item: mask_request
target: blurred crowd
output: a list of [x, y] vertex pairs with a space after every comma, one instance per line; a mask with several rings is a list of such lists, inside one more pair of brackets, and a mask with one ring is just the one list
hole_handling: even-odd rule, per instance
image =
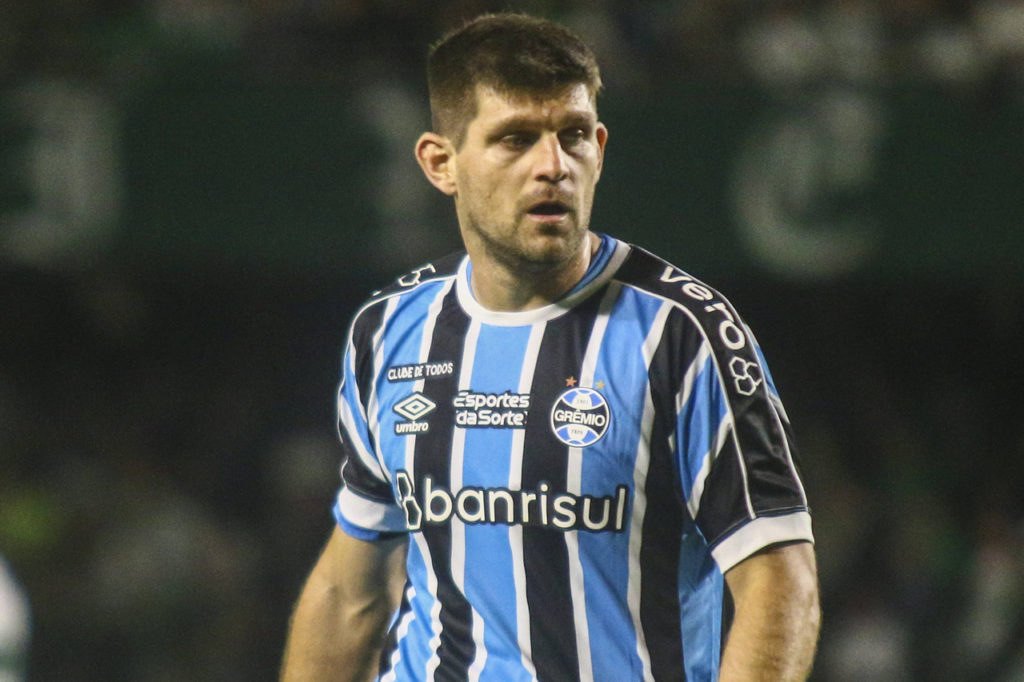
[[0, 78], [19, 78], [29, 71], [125, 78], [159, 66], [152, 61], [160, 52], [205, 50], [235, 53], [253, 68], [274, 71], [319, 71], [341, 77], [364, 78], [396, 69], [417, 68], [423, 58], [423, 46], [460, 21], [486, 11], [519, 9], [557, 18], [582, 32], [596, 46], [610, 84], [648, 82], [713, 73], [717, 78], [745, 78], [751, 69], [781, 73], [807, 62], [806, 69], [820, 71], [834, 66], [848, 76], [876, 79], [911, 78], [966, 84], [987, 75], [1001, 82], [1020, 82], [1024, 43], [1024, 12], [1018, 0], [914, 0], [891, 4], [874, 0], [777, 0], [769, 3], [744, 0], [635, 1], [522, 0], [516, 4], [491, 0], [447, 0], [429, 3], [411, 3], [398, 0], [87, 0], [4, 3], [0, 25]]
[[[48, 261], [43, 247], [29, 253], [0, 219], [0, 680], [132, 680], [274, 680], [291, 604], [332, 523], [329, 512], [339, 464], [333, 429], [333, 392], [347, 319], [361, 298], [392, 276], [401, 259], [435, 257], [429, 236], [393, 235], [406, 249], [352, 273], [256, 272], [214, 262], [168, 273], [138, 269], [98, 252]], [[1010, 277], [946, 279], [799, 281], [752, 273], [715, 281], [744, 313], [764, 346], [796, 429], [816, 523], [825, 617], [816, 681], [1024, 680], [1024, 372], [1024, 281]], [[226, 64], [247, 78], [342, 82], [379, 136], [395, 140], [396, 156], [374, 159], [376, 172], [403, 181], [417, 170], [401, 158], [421, 124], [423, 46], [454, 22], [510, 3], [464, 0], [423, 3], [398, 0], [25, 0], [0, 7], [0, 130], [7, 114], [5, 95], [37, 79], [84, 82], [115, 99], [164, 71]], [[656, 88], [665, 79], [743, 82], [779, 98], [823, 81], [872, 88], [913, 80], [977, 104], [1024, 97], [1024, 0], [803, 1], [565, 2], [536, 0], [512, 5], [564, 20], [597, 45], [610, 99]], [[391, 182], [378, 197], [383, 232], [414, 219], [409, 197], [429, 187]], [[3, 183], [14, 170], [0, 165], [0, 206], [18, 200]], [[401, 185], [403, 202], [388, 204]]]

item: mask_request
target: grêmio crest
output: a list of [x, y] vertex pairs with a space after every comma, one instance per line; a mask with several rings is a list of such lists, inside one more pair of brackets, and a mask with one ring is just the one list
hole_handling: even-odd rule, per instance
[[607, 400], [596, 390], [585, 387], [573, 387], [560, 394], [553, 405], [550, 417], [551, 428], [556, 438], [563, 443], [572, 447], [586, 447], [594, 444], [605, 435], [610, 421], [610, 412]]

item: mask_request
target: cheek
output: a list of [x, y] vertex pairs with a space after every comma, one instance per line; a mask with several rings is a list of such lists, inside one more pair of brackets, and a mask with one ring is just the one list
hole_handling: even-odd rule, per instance
[[496, 208], [507, 202], [510, 195], [510, 183], [502, 181], [498, 178], [482, 174], [477, 176], [471, 184], [473, 191], [475, 201], [482, 204], [484, 209], [489, 207]]

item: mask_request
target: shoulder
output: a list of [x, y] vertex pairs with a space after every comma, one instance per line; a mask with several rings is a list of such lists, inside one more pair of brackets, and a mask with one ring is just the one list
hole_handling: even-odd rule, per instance
[[457, 274], [460, 265], [466, 255], [464, 251], [458, 251], [447, 255], [441, 258], [419, 266], [403, 274], [385, 287], [374, 292], [367, 303], [372, 303], [398, 295], [406, 293], [429, 284], [454, 278]]
[[662, 258], [632, 244], [630, 254], [615, 275], [615, 279], [624, 285], [639, 291], [662, 299], [687, 312], [689, 316], [702, 325], [715, 323], [719, 325], [722, 318], [738, 323], [738, 316], [726, 296], [712, 286]]
[[417, 299], [416, 294], [430, 291], [455, 279], [466, 252], [461, 251], [449, 254], [439, 259], [421, 265], [402, 274], [385, 287], [375, 291], [360, 305], [352, 319], [353, 331], [370, 326], [375, 327], [380, 321], [386, 308], [389, 304], [397, 307], [405, 300]]
[[672, 312], [665, 330], [675, 341], [695, 337], [701, 339], [719, 372], [732, 378], [737, 393], [744, 398], [750, 397], [767, 373], [763, 367], [758, 345], [751, 331], [732, 304], [721, 292], [665, 260], [634, 246], [616, 276], [622, 285], [658, 299], [671, 306]]

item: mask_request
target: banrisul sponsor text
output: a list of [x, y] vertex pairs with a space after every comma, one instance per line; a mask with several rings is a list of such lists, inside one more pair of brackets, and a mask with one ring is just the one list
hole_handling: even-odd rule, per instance
[[454, 491], [442, 486], [437, 486], [431, 476], [424, 476], [417, 486], [405, 469], [395, 472], [399, 501], [405, 513], [407, 526], [410, 531], [420, 530], [424, 525], [438, 525], [450, 523], [454, 517], [466, 524], [518, 525], [537, 526], [558, 530], [581, 530], [597, 532], [617, 532], [623, 530], [627, 519], [629, 490], [625, 484], [617, 486], [613, 494], [604, 496], [582, 495], [552, 491], [548, 483], [543, 482], [534, 490], [513, 490], [501, 487], [484, 487], [466, 486]]

